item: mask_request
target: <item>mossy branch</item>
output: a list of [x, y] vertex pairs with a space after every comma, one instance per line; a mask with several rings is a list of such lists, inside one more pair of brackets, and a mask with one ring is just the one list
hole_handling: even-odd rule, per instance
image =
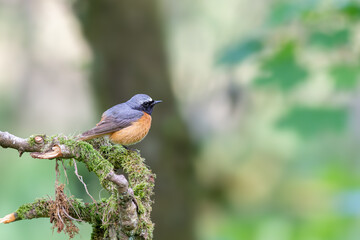
[[[130, 151], [119, 145], [114, 145], [104, 138], [96, 139], [87, 142], [79, 141], [74, 137], [36, 135], [24, 140], [9, 133], [0, 131], [0, 146], [14, 148], [20, 152], [20, 156], [25, 152], [31, 152], [32, 158], [48, 159], [71, 158], [86, 165], [89, 171], [96, 174], [102, 186], [111, 194], [109, 198], [100, 202], [85, 204], [80, 200], [72, 197], [68, 198], [64, 193], [62, 185], [56, 187], [56, 200], [38, 200], [33, 203], [23, 205], [15, 212], [0, 219], [0, 223], [7, 223], [24, 219], [29, 219], [43, 217], [48, 217], [55, 227], [60, 231], [64, 230], [71, 238], [78, 231], [72, 221], [84, 221], [93, 225], [92, 239], [152, 239], [153, 225], [150, 218], [155, 175], [150, 171], [138, 153], [134, 151]], [[123, 175], [116, 174], [116, 169], [123, 169], [129, 180]]]

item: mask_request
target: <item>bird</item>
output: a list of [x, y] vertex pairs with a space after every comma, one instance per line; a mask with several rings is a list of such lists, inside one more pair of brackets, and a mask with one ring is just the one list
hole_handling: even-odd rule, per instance
[[155, 105], [162, 102], [161, 100], [154, 100], [149, 96], [145, 94], [136, 94], [126, 102], [118, 104], [105, 111], [102, 115], [100, 122], [93, 128], [81, 134], [77, 139], [84, 141], [108, 135], [111, 142], [127, 146], [135, 144], [143, 140], [150, 130], [152, 118], [151, 115]]

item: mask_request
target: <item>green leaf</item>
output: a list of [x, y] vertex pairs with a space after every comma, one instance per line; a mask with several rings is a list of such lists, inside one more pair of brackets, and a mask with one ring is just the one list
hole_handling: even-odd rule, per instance
[[360, 8], [359, 4], [358, 4], [354, 2], [350, 2], [346, 4], [341, 8], [341, 12], [343, 13], [350, 18], [354, 20], [356, 20], [360, 19]]
[[295, 45], [292, 41], [283, 45], [279, 51], [275, 53], [271, 58], [265, 59], [260, 68], [261, 73], [254, 81], [255, 86], [274, 86], [278, 87], [283, 90], [289, 90], [293, 88], [300, 83], [304, 81], [308, 74], [306, 70], [297, 63], [295, 56]]
[[317, 6], [319, 1], [317, 0], [296, 0], [288, 1], [284, 0], [286, 1], [278, 1], [273, 4], [271, 8], [270, 14], [268, 19], [267, 22], [274, 26], [284, 24], [286, 24], [295, 19], [301, 18], [300, 17], [304, 14], [305, 14], [309, 11], [313, 11]]
[[357, 66], [353, 66], [341, 64], [340, 65], [336, 65], [331, 68], [330, 70], [330, 74], [333, 79], [334, 79], [336, 88], [343, 90], [351, 90], [355, 88], [356, 87], [359, 73], [359, 67]]
[[240, 42], [232, 46], [230, 46], [221, 53], [216, 62], [217, 64], [230, 65], [234, 65], [239, 63], [259, 51], [262, 50], [263, 46], [262, 42], [256, 39], [252, 39], [244, 42]]
[[349, 165], [350, 160], [344, 159], [327, 159], [327, 164], [322, 168], [320, 174], [319, 172], [319, 176], [334, 187], [334, 188], [341, 189], [345, 187], [349, 189], [354, 188], [352, 189], [357, 189], [360, 178], [359, 174], [357, 174], [357, 170], [353, 169]]
[[317, 31], [312, 33], [310, 36], [309, 41], [310, 44], [315, 46], [324, 48], [329, 49], [339, 47], [341, 46], [349, 43], [350, 33], [348, 29], [343, 29], [339, 30], [328, 32]]
[[311, 137], [316, 135], [325, 133], [330, 132], [341, 132], [346, 126], [348, 115], [346, 110], [342, 108], [313, 108], [301, 106], [297, 106], [292, 109], [276, 123], [276, 126], [282, 129], [286, 128], [291, 129], [295, 131], [300, 135], [306, 137]]

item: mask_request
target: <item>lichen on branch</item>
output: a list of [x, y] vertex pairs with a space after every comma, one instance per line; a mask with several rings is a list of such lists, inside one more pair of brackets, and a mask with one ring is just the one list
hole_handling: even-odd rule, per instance
[[[104, 138], [94, 139], [88, 142], [79, 141], [74, 137], [68, 137], [59, 135], [48, 137], [44, 135], [35, 135], [25, 139], [20, 138], [6, 132], [0, 132], [0, 146], [13, 148], [19, 151], [20, 155], [24, 152], [31, 152], [32, 158], [51, 159], [74, 159], [85, 164], [88, 170], [95, 173], [101, 184], [110, 194], [110, 198], [89, 204], [85, 204], [79, 199], [68, 197], [64, 194], [62, 185], [57, 186], [55, 200], [41, 199], [29, 204], [25, 204], [12, 214], [6, 216], [7, 218], [0, 219], [0, 223], [6, 223], [26, 219], [49, 217], [59, 232], [65, 229], [71, 238], [78, 231], [72, 221], [80, 221], [87, 222], [93, 225], [92, 239], [132, 239], [152, 239], [153, 226], [150, 217], [155, 176], [145, 164], [139, 153], [135, 151], [130, 151], [119, 145], [114, 145]], [[115, 174], [118, 169], [122, 169], [127, 176]], [[8, 216], [14, 217], [10, 221]]]

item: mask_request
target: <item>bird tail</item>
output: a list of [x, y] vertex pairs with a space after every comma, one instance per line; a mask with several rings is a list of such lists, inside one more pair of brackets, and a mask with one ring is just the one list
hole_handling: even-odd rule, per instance
[[90, 140], [91, 139], [101, 137], [107, 134], [99, 134], [94, 132], [93, 129], [91, 129], [83, 133], [77, 137], [77, 140], [82, 141]]
[[95, 136], [85, 136], [82, 134], [78, 136], [77, 139], [79, 141], [84, 141], [89, 140], [93, 138], [95, 138]]

